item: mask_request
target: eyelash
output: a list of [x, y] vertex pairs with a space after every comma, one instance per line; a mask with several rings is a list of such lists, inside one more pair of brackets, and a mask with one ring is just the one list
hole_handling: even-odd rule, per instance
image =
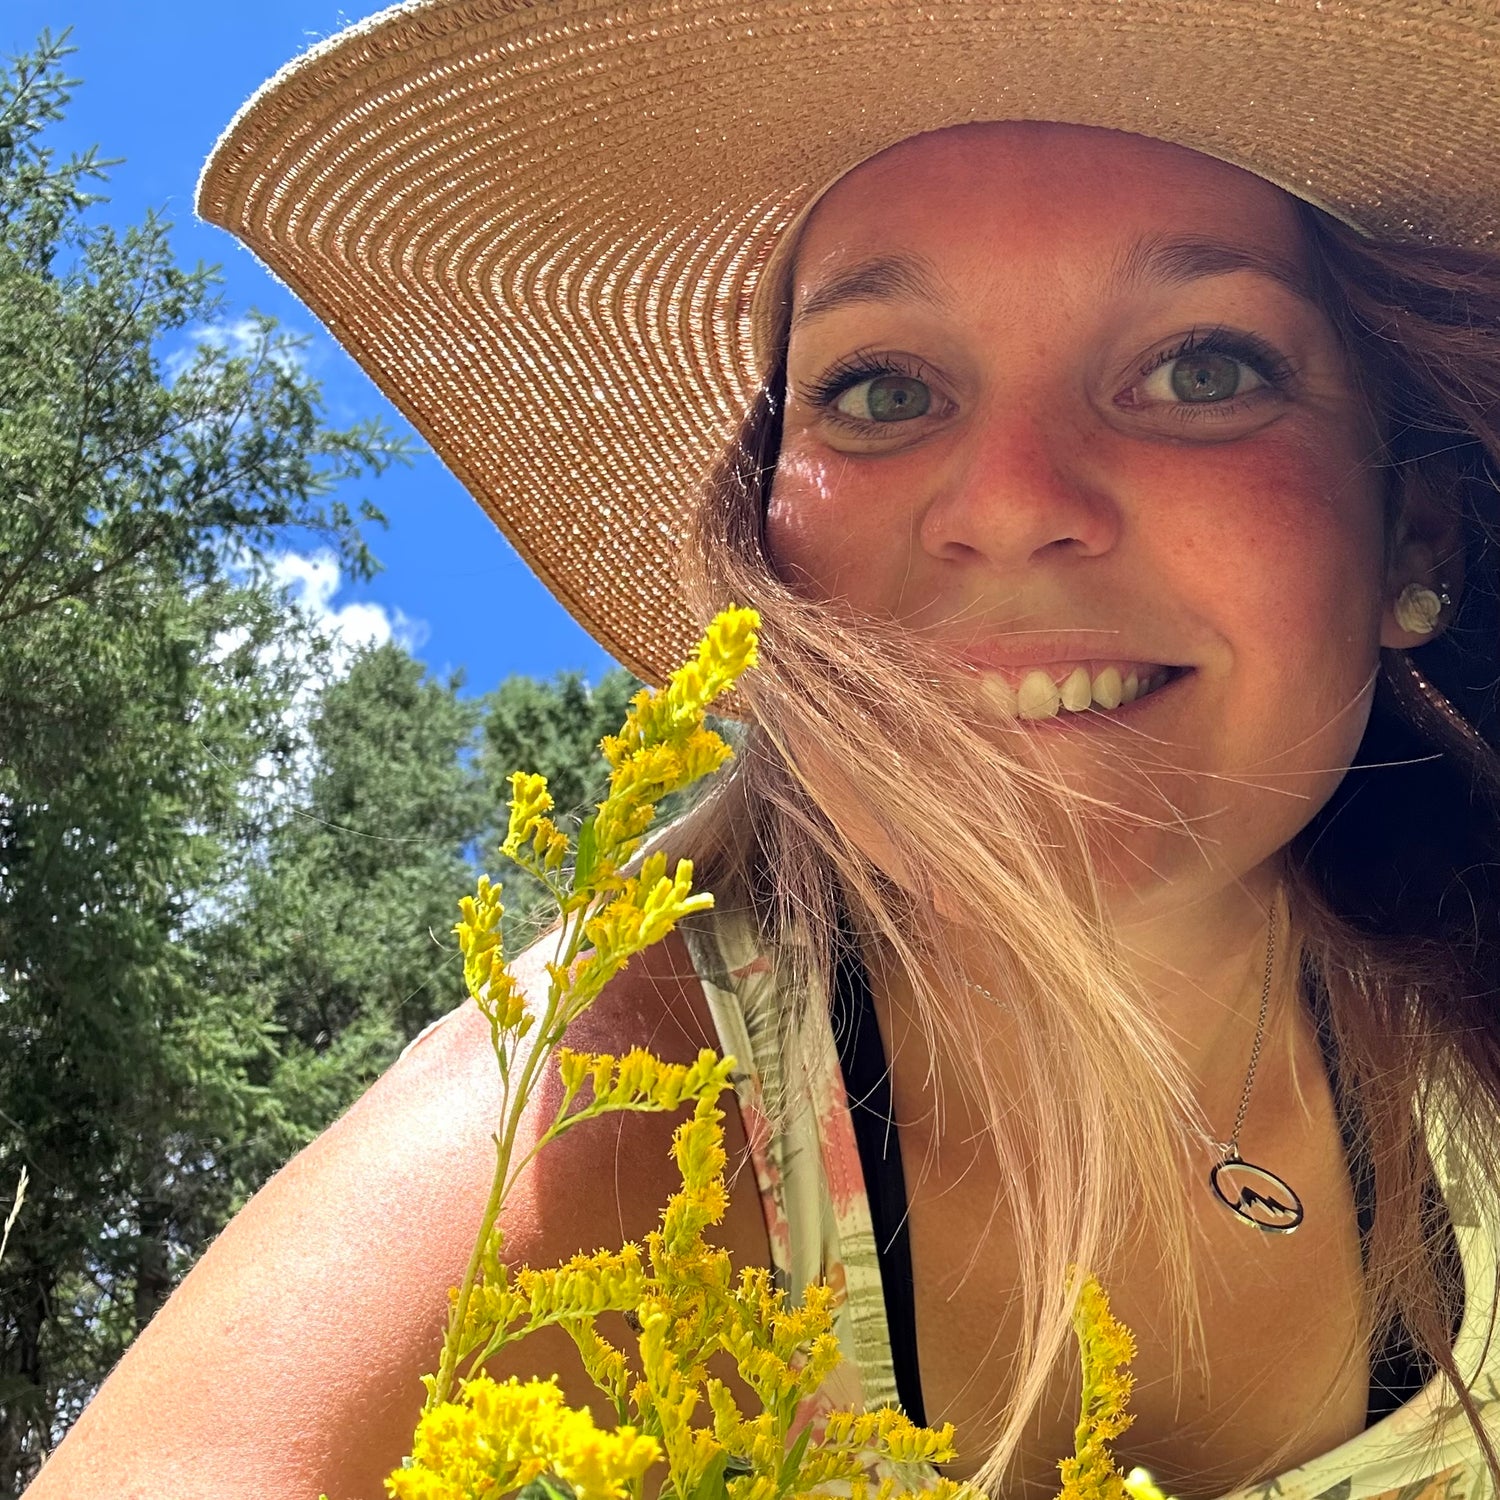
[[[1218, 354], [1244, 364], [1263, 380], [1271, 393], [1283, 393], [1296, 377], [1296, 371], [1291, 361], [1271, 345], [1255, 335], [1220, 326], [1204, 330], [1195, 329], [1174, 346], [1155, 355], [1139, 370], [1142, 381], [1165, 365], [1194, 354]], [[1237, 414], [1246, 400], [1254, 400], [1261, 393], [1259, 389], [1228, 401], [1199, 403], [1179, 402], [1165, 405], [1174, 420], [1194, 421]]]
[[[835, 403], [842, 394], [865, 381], [894, 375], [933, 384], [931, 373], [921, 362], [861, 347], [840, 359], [819, 377], [797, 386], [797, 395], [806, 404], [822, 411], [826, 419], [861, 432], [872, 425], [838, 410]], [[1240, 361], [1257, 374], [1272, 392], [1283, 392], [1297, 375], [1291, 362], [1270, 344], [1254, 335], [1220, 326], [1204, 330], [1195, 329], [1172, 347], [1153, 356], [1138, 372], [1142, 381], [1166, 364], [1194, 354], [1213, 353]], [[1237, 413], [1244, 397], [1224, 402], [1195, 404], [1184, 402], [1166, 404], [1174, 419], [1192, 421]], [[1245, 394], [1253, 400], [1256, 391]]]
[[893, 375], [934, 385], [932, 373], [921, 362], [862, 348], [843, 357], [816, 379], [797, 386], [797, 394], [804, 403], [823, 410], [827, 419], [861, 430], [872, 426], [838, 410], [834, 404], [841, 395], [865, 381]]

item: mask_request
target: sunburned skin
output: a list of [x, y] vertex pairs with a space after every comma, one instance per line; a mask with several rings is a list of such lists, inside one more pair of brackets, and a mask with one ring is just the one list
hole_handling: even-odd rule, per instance
[[[796, 253], [784, 436], [766, 523], [776, 564], [800, 585], [950, 646], [962, 689], [1000, 716], [1037, 667], [1060, 685], [1057, 711], [1038, 682], [1020, 712], [1085, 788], [1168, 826], [1124, 832], [1100, 860], [1138, 945], [1177, 966], [1185, 909], [1215, 955], [1252, 950], [1276, 879], [1278, 853], [1331, 796], [1356, 750], [1368, 716], [1380, 647], [1420, 643], [1394, 621], [1393, 600], [1405, 581], [1433, 582], [1443, 539], [1416, 530], [1388, 554], [1377, 435], [1331, 321], [1306, 293], [1307, 254], [1293, 201], [1255, 176], [1181, 148], [1118, 133], [1051, 125], [969, 126], [912, 139], [863, 164], [833, 187], [812, 212]], [[1074, 667], [1115, 661], [1169, 671], [1154, 693], [1115, 711], [1068, 712], [1061, 693]]]
[[[1019, 683], [1030, 668], [1116, 657], [1173, 668], [1177, 681], [1132, 716], [1155, 761], [1174, 767], [1139, 808], [1187, 819], [1217, 850], [1208, 883], [1246, 876], [1283, 846], [1329, 797], [1358, 745], [1367, 717], [1380, 644], [1411, 644], [1391, 615], [1376, 438], [1328, 317], [1270, 271], [1232, 268], [1229, 255], [1151, 255], [1165, 240], [1203, 242], [1304, 276], [1300, 226], [1290, 199], [1252, 175], [1176, 147], [1108, 132], [1005, 124], [939, 133], [902, 144], [851, 173], [818, 204], [798, 249], [784, 441], [767, 522], [776, 560], [811, 587], [952, 645], [955, 653]], [[1188, 839], [1169, 838], [1137, 853], [1159, 882], [1202, 869], [1202, 855]], [[828, 289], [871, 261], [914, 268], [864, 276], [855, 294], [833, 302]], [[1096, 713], [1062, 719], [1076, 737], [1106, 734], [1124, 725]], [[1218, 347], [1172, 358], [1195, 334]]]

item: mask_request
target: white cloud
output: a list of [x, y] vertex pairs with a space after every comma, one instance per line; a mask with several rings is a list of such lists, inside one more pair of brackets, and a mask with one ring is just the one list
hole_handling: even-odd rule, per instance
[[[263, 326], [251, 316], [243, 316], [231, 322], [198, 324], [184, 330], [182, 345], [169, 353], [163, 362], [169, 380], [176, 380], [197, 356], [201, 349], [210, 347], [220, 349], [237, 358], [247, 358], [254, 354], [263, 337]], [[271, 359], [289, 373], [305, 373], [309, 363], [310, 343], [307, 338], [293, 330], [277, 327]]]
[[278, 586], [287, 590], [293, 601], [314, 626], [332, 640], [335, 669], [341, 675], [356, 652], [365, 647], [383, 645], [393, 640], [409, 652], [418, 650], [430, 633], [426, 622], [413, 619], [398, 608], [390, 609], [373, 602], [349, 602], [339, 606], [334, 602], [342, 583], [339, 561], [331, 551], [320, 550], [310, 555], [286, 552], [272, 560], [272, 578]]
[[[323, 548], [308, 555], [289, 551], [272, 556], [269, 567], [272, 584], [286, 591], [301, 616], [328, 642], [327, 652], [310, 652], [307, 640], [295, 634], [279, 638], [260, 648], [264, 666], [299, 660], [298, 688], [283, 721], [300, 748], [294, 754], [289, 779], [281, 778], [269, 757], [257, 766], [256, 775], [270, 803], [282, 803], [301, 794], [314, 768], [308, 726], [323, 688], [345, 676], [358, 650], [394, 641], [411, 653], [419, 649], [431, 633], [427, 623], [374, 602], [335, 603], [342, 583], [341, 565], [332, 551]], [[220, 659], [244, 645], [249, 633], [239, 626], [220, 631], [214, 647]], [[249, 576], [244, 563], [230, 565], [230, 575]]]

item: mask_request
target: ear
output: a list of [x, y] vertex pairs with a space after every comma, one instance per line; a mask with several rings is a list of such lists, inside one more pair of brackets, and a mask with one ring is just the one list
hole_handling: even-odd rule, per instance
[[[1386, 601], [1381, 624], [1380, 644], [1385, 648], [1412, 649], [1431, 642], [1448, 627], [1454, 617], [1464, 582], [1464, 556], [1462, 518], [1454, 502], [1434, 494], [1428, 486], [1419, 482], [1406, 485], [1386, 579]], [[1409, 629], [1413, 622], [1408, 611], [1398, 611], [1398, 600], [1411, 585], [1419, 585], [1444, 602], [1431, 630]]]

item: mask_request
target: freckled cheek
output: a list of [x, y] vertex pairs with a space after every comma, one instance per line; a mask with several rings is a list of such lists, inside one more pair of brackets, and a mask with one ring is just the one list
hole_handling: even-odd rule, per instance
[[1242, 664], [1251, 656], [1274, 656], [1282, 672], [1299, 656], [1312, 677], [1333, 681], [1364, 676], [1376, 654], [1384, 551], [1383, 524], [1377, 481], [1350, 459], [1333, 454], [1326, 460], [1300, 449], [1267, 447], [1254, 464], [1238, 463], [1195, 473], [1173, 543], [1175, 572], [1192, 586], [1210, 622], [1216, 618]]

